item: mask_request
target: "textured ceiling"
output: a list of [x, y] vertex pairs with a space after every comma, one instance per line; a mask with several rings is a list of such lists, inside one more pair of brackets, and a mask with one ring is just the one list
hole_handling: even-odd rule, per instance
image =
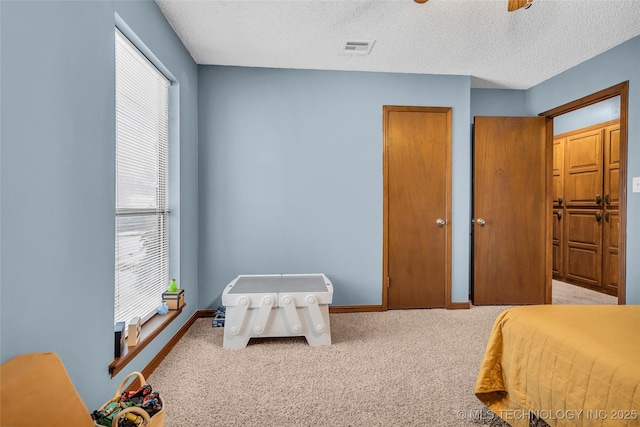
[[[352, 0], [344, 1], [156, 0], [161, 10], [197, 63], [257, 67], [460, 75], [470, 75], [473, 88], [498, 88], [527, 89], [606, 50], [640, 34], [640, 0], [535, 0], [530, 8], [507, 13], [507, 0], [431, 0], [422, 5], [410, 0], [374, 1], [366, 0]], [[369, 56], [349, 56], [340, 54], [341, 45], [348, 40], [376, 40]]]

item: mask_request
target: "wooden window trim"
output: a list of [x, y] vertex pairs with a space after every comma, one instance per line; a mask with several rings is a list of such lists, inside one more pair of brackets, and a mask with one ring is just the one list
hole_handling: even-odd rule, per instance
[[184, 306], [178, 310], [171, 310], [165, 315], [156, 314], [143, 324], [141, 330], [140, 339], [137, 345], [130, 347], [125, 344], [122, 355], [118, 358], [114, 359], [108, 367], [109, 374], [112, 378], [116, 375], [130, 362], [148, 345], [174, 320], [182, 313]]

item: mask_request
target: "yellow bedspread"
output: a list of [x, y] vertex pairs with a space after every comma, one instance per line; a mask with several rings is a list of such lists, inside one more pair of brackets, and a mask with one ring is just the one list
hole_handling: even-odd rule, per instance
[[640, 426], [640, 306], [625, 305], [587, 306], [544, 305], [540, 306], [524, 306], [507, 309], [496, 318], [474, 390], [477, 397], [494, 412], [513, 426], [527, 426], [530, 412], [545, 420], [550, 426]]

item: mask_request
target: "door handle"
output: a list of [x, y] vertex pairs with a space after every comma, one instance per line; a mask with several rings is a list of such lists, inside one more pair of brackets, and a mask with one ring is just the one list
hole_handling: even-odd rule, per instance
[[611, 204], [610, 203], [610, 196], [611, 195], [607, 194], [604, 196], [604, 200], [607, 205]]
[[483, 226], [487, 223], [486, 222], [483, 218], [478, 218], [476, 221], [477, 224], [481, 226]]
[[562, 205], [563, 201], [563, 200], [562, 196], [558, 196], [557, 201], [558, 199], [558, 204], [561, 205]]
[[445, 225], [447, 222], [447, 221], [441, 218], [439, 218], [436, 220], [436, 224], [441, 227]]
[[557, 217], [559, 220], [562, 219], [562, 212], [558, 211], [559, 212], [556, 212]]
[[600, 194], [597, 194], [595, 197], [595, 202], [599, 205], [601, 204], [602, 198]]
[[596, 212], [595, 217], [597, 222], [600, 222], [602, 218], [602, 214], [600, 212]]
[[607, 212], [605, 214], [605, 221], [608, 223], [610, 220], [610, 214], [611, 213]]

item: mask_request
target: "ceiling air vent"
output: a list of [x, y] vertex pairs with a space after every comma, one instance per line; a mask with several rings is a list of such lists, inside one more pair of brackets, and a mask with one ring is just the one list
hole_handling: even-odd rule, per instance
[[367, 56], [370, 52], [376, 40], [352, 40], [350, 41], [344, 41], [341, 46], [340, 53], [341, 55], [360, 56]]

